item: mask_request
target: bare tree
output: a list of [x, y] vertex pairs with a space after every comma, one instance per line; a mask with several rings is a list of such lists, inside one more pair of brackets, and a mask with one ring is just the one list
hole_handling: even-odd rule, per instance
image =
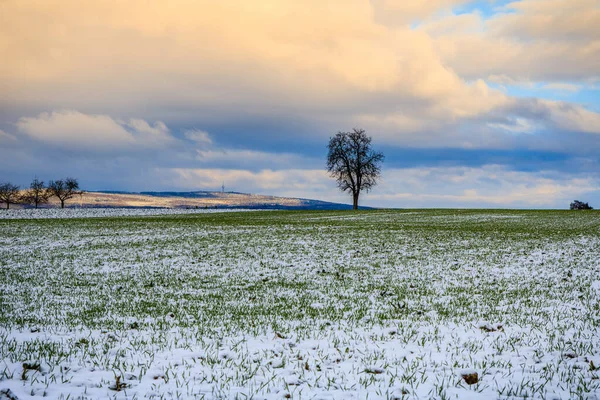
[[56, 196], [60, 200], [61, 204], [61, 208], [64, 208], [65, 201], [70, 199], [77, 195], [81, 195], [85, 192], [79, 190], [79, 185], [76, 179], [72, 178], [67, 178], [63, 180], [50, 181], [48, 187], [51, 196]]
[[20, 192], [19, 191], [19, 186], [8, 183], [2, 183], [0, 186], [0, 202], [6, 203], [6, 208], [8, 211], [10, 204], [14, 204], [18, 201]]
[[34, 178], [30, 185], [30, 187], [21, 197], [21, 201], [25, 203], [33, 205], [37, 208], [41, 204], [46, 204], [51, 196], [49, 189], [45, 187], [44, 182]]
[[353, 209], [358, 209], [358, 202], [360, 194], [362, 190], [369, 191], [375, 186], [380, 175], [381, 164], [384, 159], [383, 153], [374, 151], [371, 146], [372, 138], [366, 135], [365, 130], [356, 128], [349, 132], [338, 132], [334, 137], [330, 138], [328, 146], [327, 169], [331, 176], [337, 180], [338, 187], [343, 191], [351, 192], [353, 197]]

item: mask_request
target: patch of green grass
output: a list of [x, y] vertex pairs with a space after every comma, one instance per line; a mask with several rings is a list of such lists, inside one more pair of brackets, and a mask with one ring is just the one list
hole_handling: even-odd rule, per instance
[[[345, 381], [340, 374], [327, 375], [330, 388], [384, 392], [406, 387], [407, 393], [442, 397], [449, 390], [477, 390], [502, 396], [541, 397], [551, 392], [576, 397], [598, 390], [597, 372], [583, 368], [584, 359], [600, 356], [600, 317], [599, 294], [600, 214], [593, 212], [476, 210], [375, 210], [354, 212], [309, 211], [229, 213], [77, 219], [0, 220], [0, 358], [9, 362], [0, 369], [0, 380], [20, 378], [19, 362], [39, 360], [47, 372], [24, 374], [32, 388], [45, 388], [75, 376], [65, 365], [144, 377], [159, 364], [165, 376], [152, 383], [191, 395], [204, 384], [216, 391], [206, 398], [218, 398], [218, 393], [264, 394], [282, 386], [278, 370], [287, 368], [302, 377], [305, 393], [323, 386], [324, 371], [342, 363], [355, 382]], [[292, 347], [255, 353], [243, 343], [262, 336], [277, 341], [327, 341], [329, 350]], [[475, 368], [490, 374], [482, 386], [463, 388], [452, 372], [459, 368]], [[193, 353], [199, 349], [207, 355], [168, 365], [157, 363], [156, 358], [181, 348]], [[500, 332], [480, 328], [483, 322], [503, 325]], [[103, 389], [115, 383], [115, 377], [99, 383]], [[523, 381], [506, 378], [517, 370]], [[222, 356], [225, 346], [236, 356]], [[364, 375], [365, 365], [373, 371], [386, 371]], [[575, 358], [562, 356], [573, 351]], [[500, 379], [494, 387], [492, 377]]]

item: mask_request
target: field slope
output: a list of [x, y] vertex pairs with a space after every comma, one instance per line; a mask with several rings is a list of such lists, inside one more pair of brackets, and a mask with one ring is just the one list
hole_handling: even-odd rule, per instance
[[600, 214], [595, 212], [542, 211], [380, 210], [355, 212], [287, 211], [169, 215], [140, 217], [0, 220], [0, 392], [20, 398], [87, 398], [392, 399], [515, 399], [519, 398], [600, 399]]
[[[67, 202], [67, 207], [92, 208], [122, 207], [135, 208], [232, 208], [306, 210], [337, 210], [352, 209], [351, 205], [309, 199], [231, 192], [212, 192], [206, 191], [184, 192], [142, 192], [138, 193], [130, 192], [86, 191], [80, 196], [76, 196]], [[60, 206], [59, 200], [53, 196], [50, 200], [50, 207], [56, 207]]]

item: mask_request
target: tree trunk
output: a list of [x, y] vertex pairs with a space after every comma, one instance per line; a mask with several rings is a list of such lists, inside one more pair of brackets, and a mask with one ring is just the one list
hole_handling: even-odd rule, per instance
[[353, 210], [357, 210], [358, 208], [358, 206], [359, 192], [355, 192], [357, 193], [353, 193]]
[[6, 208], [8, 211], [10, 203], [8, 200], [6, 203]]
[[65, 201], [61, 199], [61, 208], [64, 209]]

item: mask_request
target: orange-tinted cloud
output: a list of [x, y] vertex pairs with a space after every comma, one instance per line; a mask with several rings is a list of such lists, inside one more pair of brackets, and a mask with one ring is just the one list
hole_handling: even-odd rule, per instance
[[[405, 26], [389, 27], [375, 22], [373, 5], [366, 0], [331, 2], [262, 1], [249, 3], [245, 1], [202, 2], [192, 1], [163, 2], [133, 1], [124, 2], [102, 1], [91, 2], [61, 1], [32, 2], [24, 1], [1, 2], [0, 32], [2, 52], [9, 55], [0, 67], [0, 78], [6, 83], [5, 92], [12, 105], [35, 106], [46, 109], [76, 108], [85, 111], [109, 113], [127, 108], [130, 114], [164, 105], [174, 108], [204, 107], [243, 107], [252, 111], [275, 106], [289, 112], [300, 108], [308, 112], [315, 109], [336, 110], [357, 106], [364, 96], [415, 98], [447, 111], [450, 116], [469, 116], [486, 110], [503, 101], [503, 95], [488, 90], [483, 83], [468, 85], [450, 69], [444, 66], [430, 38]], [[431, 5], [428, 1], [418, 4], [428, 13]]]

